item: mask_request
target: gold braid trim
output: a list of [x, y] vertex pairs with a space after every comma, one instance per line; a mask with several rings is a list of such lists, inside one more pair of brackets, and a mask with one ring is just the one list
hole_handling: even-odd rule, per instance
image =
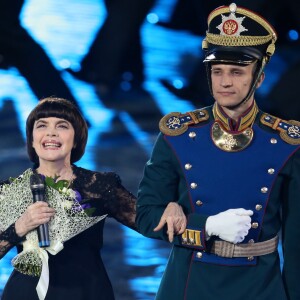
[[221, 124], [228, 130], [230, 130], [229, 118], [228, 118], [220, 111], [219, 106], [215, 103], [213, 106], [213, 115], [215, 120], [220, 120]]
[[[256, 116], [258, 112], [258, 108], [256, 102], [254, 102], [254, 104], [250, 111], [246, 115], [241, 117], [240, 126], [239, 124], [238, 132], [243, 131], [252, 126], [255, 120]], [[230, 123], [230, 118], [225, 116], [222, 112], [217, 104], [215, 103], [213, 107], [213, 113], [215, 120], [218, 120], [225, 129], [229, 131], [231, 130]]]
[[254, 46], [266, 44], [268, 42], [272, 40], [273, 36], [270, 34], [266, 36], [228, 36], [216, 34], [207, 33], [206, 37], [206, 41], [211, 44], [219, 45], [224, 46]]
[[241, 131], [249, 127], [253, 127], [251, 126], [253, 125], [257, 114], [259, 110], [256, 104], [256, 102], [254, 102], [254, 105], [250, 112], [249, 111], [248, 115], [242, 118], [241, 123], [238, 130]]

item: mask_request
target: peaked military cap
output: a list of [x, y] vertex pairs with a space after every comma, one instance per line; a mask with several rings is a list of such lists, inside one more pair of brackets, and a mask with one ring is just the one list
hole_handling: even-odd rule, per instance
[[264, 57], [267, 63], [275, 50], [275, 43], [277, 38], [277, 34], [271, 25], [262, 17], [256, 13], [245, 8], [239, 7], [234, 3], [233, 3], [228, 6], [222, 6], [217, 8], [210, 13], [208, 17], [208, 28], [205, 39], [203, 40], [202, 47], [206, 52], [205, 58], [204, 62], [219, 62], [241, 64], [249, 64], [257, 60], [262, 60]]

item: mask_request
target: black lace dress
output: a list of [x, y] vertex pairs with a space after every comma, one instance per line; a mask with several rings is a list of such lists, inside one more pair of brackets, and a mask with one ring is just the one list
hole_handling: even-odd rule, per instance
[[[100, 251], [103, 241], [103, 235], [104, 219], [95, 225], [86, 230], [64, 243], [64, 249], [55, 255], [49, 254], [49, 267], [50, 279], [48, 291], [45, 300], [113, 300], [114, 296], [111, 284], [101, 258]], [[72, 188], [80, 192], [83, 199], [90, 199], [90, 204], [97, 209], [94, 215], [102, 215], [106, 214], [125, 225], [135, 229], [135, 209], [136, 201], [135, 197], [122, 186], [120, 179], [115, 173], [104, 173], [94, 172], [74, 166], [74, 173], [76, 177], [72, 184]], [[5, 287], [1, 300], [38, 300], [36, 289], [39, 278], [22, 274], [14, 270], [9, 279]], [[2, 257], [13, 247], [17, 245], [19, 253], [22, 249], [19, 243], [22, 240], [15, 234], [14, 223], [8, 229], [0, 234], [0, 257]]]

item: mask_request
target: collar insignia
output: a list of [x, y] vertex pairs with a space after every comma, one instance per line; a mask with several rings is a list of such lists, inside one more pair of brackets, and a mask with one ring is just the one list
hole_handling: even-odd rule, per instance
[[256, 104], [256, 102], [254, 102], [252, 106], [239, 118], [235, 126], [233, 126], [230, 119], [225, 113], [221, 107], [215, 103], [213, 107], [213, 114], [216, 121], [220, 122], [220, 123], [225, 130], [230, 131], [236, 131], [240, 132], [243, 131], [252, 126], [256, 118], [256, 116], [258, 112], [258, 108]]

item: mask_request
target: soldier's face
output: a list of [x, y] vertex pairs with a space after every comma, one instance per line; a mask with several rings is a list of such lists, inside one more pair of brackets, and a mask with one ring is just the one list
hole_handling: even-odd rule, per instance
[[[255, 65], [253, 62], [252, 64], [244, 66], [239, 65], [221, 64], [216, 64], [212, 65], [211, 70], [212, 89], [214, 97], [217, 103], [224, 108], [229, 108], [233, 107], [241, 102], [247, 95], [249, 91], [252, 82]], [[260, 78], [257, 88], [261, 85], [262, 81]], [[248, 101], [249, 105], [251, 105], [252, 101]], [[245, 106], [245, 111], [247, 108]]]

